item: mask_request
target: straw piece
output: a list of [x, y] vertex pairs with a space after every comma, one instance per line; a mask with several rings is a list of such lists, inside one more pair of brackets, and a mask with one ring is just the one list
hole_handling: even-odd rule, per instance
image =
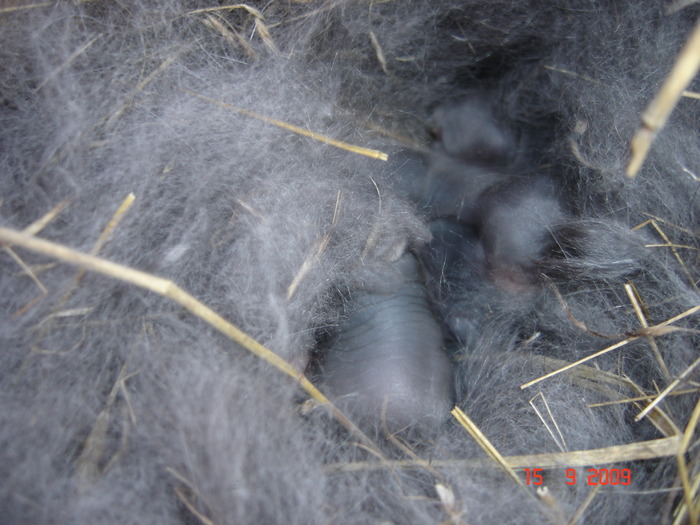
[[677, 104], [685, 89], [700, 69], [700, 22], [698, 22], [692, 34], [681, 51], [671, 72], [656, 96], [649, 105], [642, 115], [642, 124], [631, 141], [631, 157], [625, 174], [630, 178], [634, 178], [640, 169], [658, 133], [663, 129], [670, 114]]
[[203, 96], [188, 90], [183, 90], [191, 95], [200, 99], [227, 109], [231, 110], [296, 133], [333, 146], [348, 151], [369, 157], [374, 159], [388, 161], [388, 154], [380, 151], [353, 145], [342, 141], [337, 140], [315, 132], [275, 119], [259, 114], [237, 106]]

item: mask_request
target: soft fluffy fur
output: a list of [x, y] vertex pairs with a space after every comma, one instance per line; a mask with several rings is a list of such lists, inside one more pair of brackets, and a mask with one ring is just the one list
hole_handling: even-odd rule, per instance
[[[495, 287], [463, 256], [448, 267], [434, 265], [428, 284], [443, 322], [459, 318], [464, 329], [453, 346], [458, 403], [503, 455], [592, 449], [664, 436], [648, 420], [632, 422], [643, 404], [590, 408], [590, 403], [640, 395], [633, 388], [562, 374], [522, 391], [519, 385], [620, 340], [641, 327], [622, 286], [635, 285], [651, 326], [697, 306], [700, 145], [698, 100], [682, 99], [636, 180], [624, 178], [630, 140], [645, 107], [669, 71], [699, 12], [696, 5], [668, 15], [662, 2], [522, 1], [259, 3], [264, 21], [245, 8], [197, 13], [212, 2], [68, 2], [1, 12], [0, 211], [2, 225], [22, 230], [64, 200], [68, 204], [38, 235], [89, 253], [124, 197], [132, 191], [137, 199], [113, 231], [100, 256], [171, 279], [296, 366], [304, 368], [318, 341], [342, 321], [342, 296], [382, 275], [397, 245], [424, 254], [430, 237], [423, 213], [405, 195], [405, 170], [418, 169], [401, 154], [407, 136], [416, 150], [427, 138], [427, 118], [434, 108], [476, 89], [489, 92], [501, 119], [518, 131], [518, 160], [563, 180], [572, 218], [554, 232], [556, 246], [539, 261], [539, 285], [533, 294], [512, 294]], [[568, 522], [591, 493], [580, 468], [576, 486], [565, 486], [561, 469], [546, 471], [547, 498], [523, 489], [492, 465], [477, 462], [486, 456], [459, 424], [450, 420], [408, 445], [419, 458], [451, 461], [405, 468], [379, 462], [320, 407], [309, 407], [295, 382], [256, 358], [168, 300], [97, 274], [78, 276], [76, 268], [16, 248], [49, 292], [44, 296], [8, 252], [1, 254], [0, 461], [0, 520], [4, 523], [196, 523], [203, 516], [215, 523], [511, 523]], [[656, 523], [680, 502], [675, 459], [628, 463], [634, 482], [631, 487], [603, 487], [583, 513], [586, 523]], [[649, 395], [664, 387], [697, 358], [697, 335], [681, 330], [655, 338], [670, 375], [661, 370], [645, 336], [589, 364], [631, 380]], [[341, 150], [220, 105], [216, 100], [391, 155], [388, 164]], [[683, 430], [696, 396], [669, 397], [660, 407]], [[555, 440], [527, 401], [541, 393], [562, 436]], [[388, 458], [405, 459], [413, 456], [381, 433], [374, 440]], [[679, 260], [651, 224], [632, 230], [652, 217], [677, 248]], [[697, 330], [697, 313], [673, 325]]]

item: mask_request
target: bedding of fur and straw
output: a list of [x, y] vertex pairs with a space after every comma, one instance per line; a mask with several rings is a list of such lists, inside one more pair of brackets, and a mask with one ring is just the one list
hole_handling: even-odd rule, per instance
[[[697, 523], [700, 515], [700, 456], [697, 445], [700, 279], [700, 83], [692, 69], [700, 53], [691, 39], [700, 8], [693, 2], [558, 0], [269, 1], [240, 4], [201, 0], [48, 1], [0, 3], [0, 349], [0, 522], [16, 523]], [[405, 196], [405, 151], [419, 155], [429, 147], [428, 117], [436, 107], [478, 91], [518, 138], [514, 165], [556, 176], [567, 194], [567, 222], [552, 230], [553, 248], [536, 261], [537, 286], [525, 294], [503, 291], [464, 262], [429, 274], [426, 286], [439, 291], [435, 311], [468, 327], [447, 345], [455, 368], [456, 407], [443, 424], [417, 434], [388, 433], [385, 425], [360, 426], [330, 403], [310, 373], [322, 339], [343, 321], [343, 297], [386, 273], [388, 253], [403, 243], [415, 254], [425, 254], [431, 235], [422, 208]], [[631, 484], [589, 484], [589, 469], [629, 469]], [[676, 100], [651, 103], [664, 85], [685, 74]], [[542, 468], [543, 485], [528, 483], [525, 469]], [[673, 66], [681, 59], [692, 64], [678, 74]]]

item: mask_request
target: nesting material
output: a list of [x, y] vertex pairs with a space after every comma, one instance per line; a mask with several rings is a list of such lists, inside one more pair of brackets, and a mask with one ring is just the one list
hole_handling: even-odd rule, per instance
[[[696, 428], [698, 418], [700, 139], [699, 79], [691, 78], [673, 112], [654, 128], [655, 139], [633, 180], [627, 177], [631, 143], [649, 104], [668, 77], [700, 14], [698, 3], [549, 1], [273, 2], [221, 5], [199, 1], [7, 2], [0, 10], [0, 429], [0, 523], [697, 523], [700, 480]], [[552, 241], [528, 267], [527, 291], [500, 288], [474, 257], [451, 251], [449, 234], [439, 240], [429, 212], [413, 197], [431, 147], [430, 115], [477, 92], [484, 93], [487, 112], [513, 132], [505, 167], [550, 176], [565, 195], [566, 214], [547, 228]], [[389, 289], [392, 263], [406, 250], [419, 258], [436, 321], [443, 325], [455, 378], [455, 415], [416, 434], [396, 431], [380, 419], [361, 427], [330, 403], [316, 375], [323, 344], [348, 320], [347, 298], [380, 282]]]

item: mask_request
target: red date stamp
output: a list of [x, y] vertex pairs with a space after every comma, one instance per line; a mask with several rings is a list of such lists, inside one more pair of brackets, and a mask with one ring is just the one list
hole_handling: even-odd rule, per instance
[[[587, 470], [586, 482], [588, 486], [597, 485], [630, 485], [632, 480], [631, 470], [627, 468], [620, 469], [616, 468], [591, 468]], [[525, 468], [526, 484], [531, 485], [542, 485], [544, 468]], [[567, 485], [575, 485], [577, 482], [577, 469], [569, 468], [565, 472]]]

